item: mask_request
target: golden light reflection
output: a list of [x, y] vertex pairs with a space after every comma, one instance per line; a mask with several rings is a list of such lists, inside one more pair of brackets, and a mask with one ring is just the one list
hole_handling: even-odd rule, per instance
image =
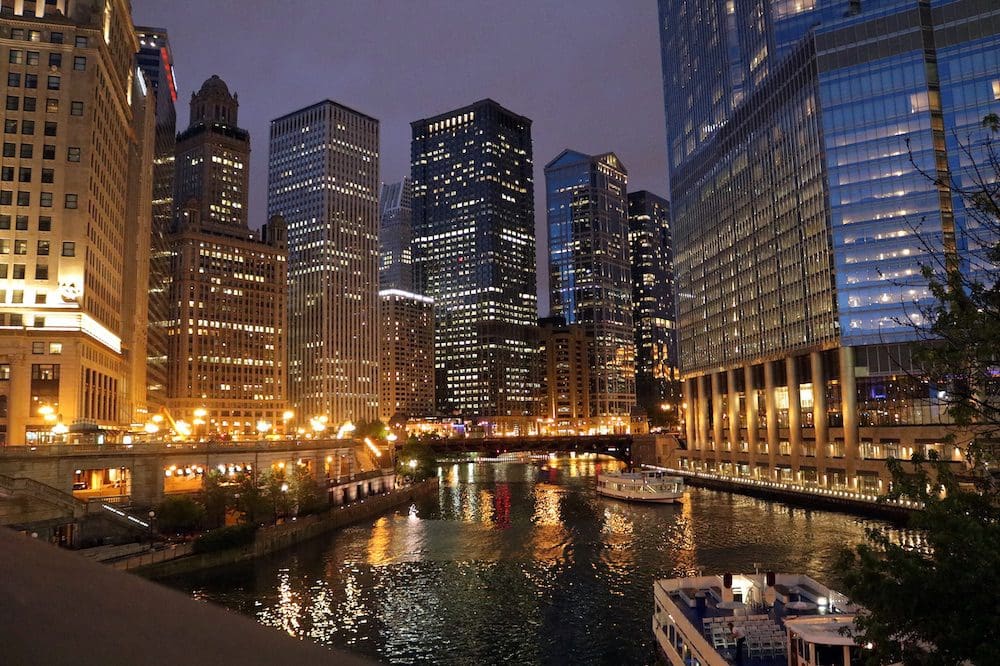
[[694, 531], [692, 507], [693, 503], [688, 490], [681, 505], [681, 514], [677, 522], [677, 528], [674, 533], [673, 545], [675, 564], [674, 575], [679, 576], [690, 576], [697, 575], [698, 570], [697, 555], [697, 550]]
[[532, 522], [540, 526], [562, 526], [562, 520], [559, 506], [561, 493], [553, 487], [536, 486], [534, 492], [534, 512], [532, 518]]
[[391, 554], [391, 550], [392, 530], [388, 516], [382, 516], [373, 525], [367, 546], [367, 562], [372, 565], [383, 565], [391, 562], [395, 559]]

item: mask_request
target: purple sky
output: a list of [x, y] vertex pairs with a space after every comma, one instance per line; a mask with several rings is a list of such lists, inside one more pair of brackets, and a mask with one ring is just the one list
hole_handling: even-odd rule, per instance
[[[381, 120], [381, 180], [396, 181], [409, 173], [410, 123], [490, 96], [508, 108], [533, 120], [537, 236], [544, 246], [544, 165], [566, 147], [589, 153], [615, 152], [628, 167], [630, 187], [666, 195], [664, 124], [656, 3], [651, 0], [562, 0], [427, 1], [423, 0], [302, 0], [287, 3], [268, 0], [132, 0], [135, 24], [164, 28], [169, 32], [179, 87], [178, 128], [186, 127], [190, 94], [209, 76], [216, 73], [240, 96], [239, 124], [252, 134], [250, 224], [258, 228], [266, 217], [268, 123], [271, 119], [328, 97]], [[539, 292], [547, 287], [539, 275]]]

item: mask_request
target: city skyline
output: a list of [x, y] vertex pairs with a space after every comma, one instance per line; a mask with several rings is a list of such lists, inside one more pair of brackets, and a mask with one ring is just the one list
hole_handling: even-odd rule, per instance
[[[536, 185], [543, 183], [544, 162], [569, 147], [593, 154], [615, 152], [630, 169], [630, 186], [667, 197], [666, 153], [655, 2], [614, 5], [588, 1], [569, 12], [560, 7], [523, 2], [465, 12], [450, 3], [418, 7], [395, 2], [373, 22], [367, 2], [310, 8], [309, 12], [272, 13], [261, 3], [156, 2], [137, 0], [132, 4], [136, 25], [154, 25], [169, 32], [182, 108], [200, 83], [216, 73], [241, 94], [240, 125], [248, 130], [257, 152], [251, 162], [249, 217], [251, 229], [266, 222], [266, 147], [270, 120], [326, 97], [378, 118], [381, 130], [382, 183], [396, 182], [409, 175], [410, 123], [489, 97], [533, 120]], [[548, 313], [547, 252], [543, 241], [537, 248], [539, 316]], [[596, 50], [602, 52], [603, 67], [615, 76], [592, 77], [580, 65]], [[545, 238], [544, 192], [535, 190], [536, 238]], [[449, 39], [421, 39], [412, 26], [421, 25]], [[178, 127], [187, 127], [187, 108], [178, 109]], [[338, 25], [336, 42], [326, 39], [330, 24]]]

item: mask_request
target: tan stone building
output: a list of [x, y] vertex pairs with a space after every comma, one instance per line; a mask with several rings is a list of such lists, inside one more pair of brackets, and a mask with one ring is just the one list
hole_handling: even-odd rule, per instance
[[541, 375], [540, 380], [540, 430], [547, 434], [586, 434], [592, 427], [590, 390], [591, 382], [590, 370], [594, 344], [593, 334], [581, 325], [566, 325], [562, 317], [549, 317], [539, 321]]
[[34, 2], [3, 0], [0, 4], [0, 58], [6, 73], [2, 170], [0, 177], [0, 439], [10, 444], [54, 441], [67, 430], [91, 430], [94, 436], [115, 434], [139, 416], [144, 407], [142, 392], [131, 387], [141, 377], [145, 360], [135, 328], [145, 309], [137, 288], [146, 289], [141, 247], [130, 244], [149, 232], [148, 207], [142, 200], [149, 186], [149, 122], [145, 112], [145, 81], [137, 78], [134, 56], [138, 46], [127, 0]]
[[379, 292], [381, 346], [380, 369], [381, 376], [380, 395], [380, 417], [386, 422], [398, 413], [410, 417], [433, 415], [435, 394], [434, 373], [434, 310], [433, 299], [397, 289], [386, 289]]

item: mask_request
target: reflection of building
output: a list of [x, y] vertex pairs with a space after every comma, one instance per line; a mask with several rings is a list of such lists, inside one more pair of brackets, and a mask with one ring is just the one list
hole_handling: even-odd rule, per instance
[[268, 196], [269, 215], [282, 214], [288, 223], [289, 255], [289, 395], [301, 420], [309, 416], [327, 416], [334, 425], [347, 421], [372, 420], [378, 417], [378, 267], [379, 121], [339, 104], [326, 100], [271, 121]]
[[636, 352], [636, 388], [637, 404], [651, 415], [666, 408], [677, 409], [679, 401], [672, 384], [676, 377], [676, 353], [673, 262], [669, 220], [669, 205], [667, 201], [647, 191], [639, 191], [628, 194], [629, 236], [631, 251], [632, 288]]
[[438, 410], [449, 415], [526, 418], [531, 413], [534, 389], [532, 382], [535, 348], [531, 335], [537, 318], [536, 307], [531, 120], [510, 112], [491, 100], [482, 100], [466, 107], [412, 123], [413, 227], [419, 278], [417, 291], [435, 299], [435, 361]]
[[133, 57], [138, 47], [127, 1], [28, 2], [16, 16], [6, 1], [0, 19], [0, 51], [6, 74], [2, 171], [0, 178], [0, 440], [15, 444], [39, 441], [63, 429], [120, 430], [144, 411], [144, 392], [131, 389], [146, 368], [134, 322], [143, 315], [147, 276], [141, 272], [148, 245], [149, 207], [140, 198], [150, 198], [151, 146], [141, 145], [149, 126], [145, 79], [137, 75]]
[[259, 424], [277, 428], [286, 407], [286, 226], [280, 217], [272, 218], [258, 236], [226, 224], [199, 221], [197, 205], [180, 213], [170, 241], [173, 257], [168, 357], [169, 406], [174, 417], [192, 423], [199, 418], [194, 434], [222, 433], [233, 436], [255, 435]]
[[549, 317], [539, 321], [541, 378], [540, 405], [541, 429], [548, 434], [587, 434], [591, 428], [591, 370], [593, 350], [593, 334], [580, 324], [566, 325], [562, 317]]
[[396, 415], [415, 416], [426, 416], [434, 413], [434, 349], [433, 345], [434, 309], [433, 300], [427, 297], [397, 289], [383, 289], [379, 293], [381, 348], [380, 361], [380, 413], [386, 422]]
[[936, 2], [931, 10], [919, 2], [761, 3], [755, 12], [728, 11], [722, 0], [659, 0], [680, 337], [679, 352], [687, 410], [688, 465], [746, 476], [865, 492], [886, 491], [884, 459], [939, 449], [948, 460], [961, 460], [960, 452], [945, 442], [947, 416], [934, 387], [912, 377], [919, 369], [911, 356], [917, 307], [931, 300], [919, 267], [950, 255], [963, 269], [976, 242], [962, 201], [935, 183], [968, 182], [958, 141], [982, 136], [979, 119], [996, 108], [1000, 34], [996, 7], [961, 0]]
[[583, 326], [593, 337], [593, 364], [590, 371], [590, 414], [611, 430], [627, 428], [635, 401], [635, 348], [633, 328], [631, 275], [626, 197], [627, 172], [614, 153], [590, 156], [566, 149], [545, 167], [548, 219], [551, 314], [563, 318], [568, 324]]
[[177, 94], [173, 73], [173, 59], [166, 31], [158, 28], [136, 27], [140, 46], [136, 60], [149, 81], [152, 94], [155, 98], [155, 145], [153, 161], [152, 227], [151, 231], [148, 309], [149, 313], [147, 351], [147, 396], [150, 412], [165, 406], [166, 384], [167, 348], [166, 329], [169, 309], [168, 294], [170, 278], [169, 272], [171, 257], [167, 241], [173, 221], [174, 156], [176, 133], [176, 120], [175, 105]]

